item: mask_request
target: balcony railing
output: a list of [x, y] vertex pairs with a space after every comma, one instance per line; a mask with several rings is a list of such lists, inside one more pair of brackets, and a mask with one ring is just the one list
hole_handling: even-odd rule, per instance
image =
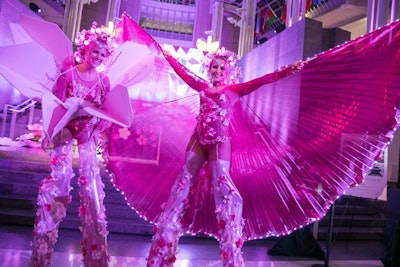
[[337, 8], [346, 3], [346, 0], [327, 0], [323, 1], [319, 1], [319, 4], [314, 6], [311, 9], [307, 10], [307, 12], [305, 16], [309, 18], [313, 18], [329, 12]]
[[185, 41], [193, 42], [193, 33], [196, 15], [196, 7], [193, 5], [189, 5], [189, 3], [195, 3], [195, 1], [180, 1], [176, 0], [172, 1], [157, 1], [143, 0], [140, 9], [140, 15], [139, 24], [154, 37], [164, 38]]
[[2, 115], [2, 126], [1, 130], [0, 137], [5, 137], [6, 134], [7, 118], [10, 114], [11, 116], [9, 127], [9, 138], [14, 139], [15, 135], [15, 131], [17, 116], [24, 114], [25, 112], [29, 110], [28, 121], [27, 119], [27, 124], [32, 124], [34, 115], [35, 106], [37, 102], [32, 99], [28, 99], [17, 105], [5, 104], [4, 107]]
[[155, 0], [156, 2], [160, 2], [173, 4], [186, 5], [195, 5], [196, 3], [196, 1], [194, 0]]

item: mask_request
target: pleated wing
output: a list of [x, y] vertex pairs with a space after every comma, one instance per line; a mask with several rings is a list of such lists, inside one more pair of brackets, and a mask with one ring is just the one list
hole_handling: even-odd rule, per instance
[[[394, 23], [317, 56], [309, 61], [301, 71], [272, 84], [264, 85], [249, 95], [241, 98], [234, 107], [231, 121], [232, 151], [231, 176], [242, 196], [244, 205], [243, 216], [245, 220], [244, 235], [245, 240], [284, 235], [322, 218], [336, 199], [343, 195], [348, 188], [361, 184], [366, 174], [390, 142], [397, 125], [395, 120], [396, 108], [400, 103], [399, 23]], [[167, 101], [134, 101], [135, 119], [130, 129], [114, 126], [110, 139], [108, 168], [113, 173], [115, 186], [122, 192], [133, 209], [150, 222], [154, 222], [162, 210], [175, 180], [183, 164], [185, 149], [193, 130], [198, 106], [198, 94], [190, 94], [180, 97], [175, 86], [163, 89], [176, 96]], [[188, 208], [182, 222], [186, 231], [193, 234], [200, 233], [218, 237], [214, 200], [208, 170], [205, 164], [200, 176], [195, 178], [188, 199]]]

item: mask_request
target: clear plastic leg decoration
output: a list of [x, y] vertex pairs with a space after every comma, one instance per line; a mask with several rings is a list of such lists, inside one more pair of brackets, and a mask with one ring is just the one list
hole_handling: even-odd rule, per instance
[[181, 224], [180, 222], [187, 206], [187, 198], [192, 181], [192, 178], [197, 175], [205, 160], [204, 158], [198, 156], [192, 152], [187, 152], [185, 165], [175, 181], [165, 208], [158, 220], [155, 230], [147, 262], [147, 267], [163, 267], [172, 266], [176, 260], [176, 256], [178, 252], [177, 245], [182, 234]]
[[108, 266], [109, 257], [107, 253], [107, 234], [108, 236], [105, 208], [103, 201], [105, 196], [104, 189], [104, 185], [101, 178], [96, 149], [96, 144], [90, 141], [83, 144], [78, 145], [79, 156], [81, 169], [78, 181], [80, 188], [79, 194], [80, 198], [80, 204], [79, 215], [83, 224], [80, 229], [82, 233], [82, 251], [84, 263], [84, 266], [89, 267], [91, 266], [98, 267]]
[[400, 125], [400, 107], [397, 107], [396, 110], [395, 118], [398, 125]]
[[244, 266], [241, 249], [243, 244], [242, 231], [244, 224], [242, 217], [243, 201], [241, 196], [233, 182], [229, 174], [230, 166], [230, 162], [222, 160], [209, 161], [209, 166], [211, 171], [213, 183], [216, 207], [216, 213], [220, 238], [220, 254], [222, 258], [224, 267], [240, 267]]
[[41, 267], [50, 266], [54, 245], [56, 244], [58, 236], [58, 227], [60, 223], [66, 215], [66, 209], [71, 200], [69, 194], [71, 189], [70, 182], [74, 175], [72, 167], [72, 142], [63, 146], [55, 148], [50, 154], [50, 161], [51, 175], [43, 179], [40, 184], [37, 202], [37, 209], [33, 235], [33, 242], [31, 243], [32, 251], [30, 266]]

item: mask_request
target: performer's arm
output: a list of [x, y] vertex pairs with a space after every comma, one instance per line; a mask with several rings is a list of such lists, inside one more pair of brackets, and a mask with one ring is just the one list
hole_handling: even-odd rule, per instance
[[69, 93], [73, 91], [72, 84], [72, 74], [73, 66], [69, 59], [67, 59], [62, 63], [64, 64], [60, 71], [60, 73], [56, 80], [56, 82], [53, 87], [52, 90], [53, 94], [64, 103], [69, 96]]
[[167, 52], [164, 52], [164, 55], [167, 60], [176, 73], [192, 88], [197, 91], [201, 91], [208, 87], [208, 83], [203, 79], [199, 77], [180, 63], [171, 55]]
[[70, 82], [64, 75], [60, 75], [57, 79], [57, 80], [52, 90], [55, 96], [63, 102], [67, 99], [67, 95], [68, 87], [70, 86]]
[[101, 75], [102, 82], [102, 86], [103, 90], [101, 93], [101, 101], [100, 106], [102, 106], [102, 105], [105, 100], [105, 96], [111, 91], [111, 87], [109, 77], [105, 75]]
[[273, 72], [243, 83], [236, 84], [231, 86], [231, 90], [243, 96], [249, 94], [263, 85], [267, 84], [272, 83], [288, 76], [296, 72], [301, 68], [299, 62], [294, 64], [277, 71]]

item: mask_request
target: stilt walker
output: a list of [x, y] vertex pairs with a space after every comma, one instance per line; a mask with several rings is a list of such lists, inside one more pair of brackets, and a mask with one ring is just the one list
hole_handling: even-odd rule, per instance
[[97, 155], [98, 142], [102, 132], [111, 126], [110, 122], [95, 117], [79, 109], [81, 102], [101, 108], [106, 95], [110, 90], [109, 78], [96, 70], [111, 54], [111, 37], [104, 29], [102, 30], [95, 23], [89, 31], [85, 30], [78, 34], [76, 41], [78, 48], [75, 57], [78, 65], [66, 63], [61, 72], [53, 89], [54, 94], [69, 107], [76, 109], [58, 132], [47, 132], [42, 144], [45, 150], [51, 143], [55, 145], [50, 154], [51, 175], [43, 180], [39, 189], [37, 217], [35, 221], [32, 246], [32, 254], [30, 266], [39, 267], [50, 266], [52, 255], [58, 236], [58, 227], [66, 215], [66, 210], [71, 200], [71, 180], [74, 176], [72, 165], [72, 148], [74, 140], [77, 140], [80, 167], [78, 180], [80, 205], [79, 214], [81, 220], [83, 266], [108, 266], [107, 239], [108, 234], [105, 207], [103, 202], [105, 195]]
[[[400, 49], [400, 22], [394, 23], [320, 54], [309, 60], [282, 67], [273, 72], [239, 83], [239, 71], [236, 67], [237, 55], [222, 48], [205, 56], [203, 66], [208, 78], [195, 74], [178, 61], [179, 53], [167, 52], [133, 20], [124, 14], [117, 28], [125, 40], [132, 40], [149, 46], [158, 57], [157, 78], [151, 81], [155, 92], [152, 99], [150, 92], [139, 92], [136, 97], [145, 104], [136, 114], [132, 126], [122, 133], [118, 126], [111, 128], [108, 169], [114, 173], [114, 185], [123, 192], [127, 201], [142, 217], [155, 225], [155, 232], [147, 264], [151, 266], [172, 266], [177, 258], [177, 241], [182, 234], [202, 234], [215, 237], [219, 242], [223, 267], [244, 267], [241, 250], [243, 243], [249, 240], [286, 235], [325, 216], [334, 201], [349, 188], [358, 185], [390, 142], [397, 125], [395, 120], [396, 108], [400, 102]], [[194, 161], [196, 168], [190, 171]], [[163, 76], [168, 82], [159, 80]], [[185, 91], [185, 83], [189, 89]]]

